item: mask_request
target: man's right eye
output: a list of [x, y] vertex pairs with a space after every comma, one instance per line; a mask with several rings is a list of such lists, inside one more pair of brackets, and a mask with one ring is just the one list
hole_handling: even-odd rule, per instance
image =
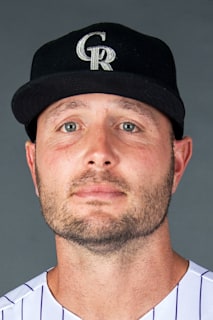
[[76, 122], [71, 122], [73, 121], [65, 123], [64, 123], [62, 127], [61, 128], [62, 131], [65, 132], [73, 132], [77, 130], [78, 128], [78, 126]]

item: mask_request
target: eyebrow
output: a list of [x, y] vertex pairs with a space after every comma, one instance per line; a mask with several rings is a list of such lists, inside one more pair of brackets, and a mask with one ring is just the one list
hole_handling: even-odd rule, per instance
[[55, 119], [66, 110], [73, 110], [81, 108], [89, 108], [88, 105], [83, 102], [79, 100], [75, 100], [71, 101], [66, 101], [68, 102], [59, 101], [54, 104], [49, 106], [49, 109], [46, 117], [47, 121], [50, 121]]
[[131, 110], [136, 113], [142, 116], [144, 116], [155, 122], [157, 124], [158, 124], [157, 117], [152, 110], [155, 108], [145, 103], [135, 100], [128, 100], [128, 98], [126, 99], [121, 99], [120, 98], [119, 103], [122, 109]]

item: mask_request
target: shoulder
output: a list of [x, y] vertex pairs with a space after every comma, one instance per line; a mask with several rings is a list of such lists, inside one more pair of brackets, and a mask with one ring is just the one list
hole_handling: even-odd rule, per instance
[[4, 310], [17, 307], [17, 308], [21, 308], [20, 306], [24, 298], [25, 298], [31, 295], [35, 296], [39, 295], [41, 291], [43, 286], [46, 285], [46, 278], [47, 272], [45, 272], [25, 283], [21, 285], [15, 289], [5, 294], [5, 295], [0, 298], [0, 312], [3, 312]]
[[201, 282], [207, 282], [211, 285], [213, 285], [213, 272], [204, 267], [201, 266], [191, 261], [190, 262], [188, 273], [188, 275], [200, 281]]
[[201, 319], [202, 318], [208, 319], [212, 319], [213, 315], [213, 272], [191, 261], [190, 263], [188, 271], [182, 280], [179, 284], [177, 302], [178, 300], [178, 305], [180, 313], [188, 311], [188, 318], [195, 319], [199, 314]]

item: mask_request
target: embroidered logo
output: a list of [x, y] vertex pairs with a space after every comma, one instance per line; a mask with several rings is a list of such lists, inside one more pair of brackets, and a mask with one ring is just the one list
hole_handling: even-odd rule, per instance
[[[79, 40], [77, 45], [76, 48], [76, 52], [78, 56], [81, 60], [90, 62], [90, 70], [99, 70], [100, 65], [102, 69], [106, 71], [113, 71], [113, 69], [110, 63], [114, 61], [116, 57], [116, 54], [114, 50], [110, 47], [104, 46], [105, 45], [86, 47], [86, 43], [89, 38], [95, 35], [96, 35], [100, 36], [102, 41], [106, 41], [106, 33], [104, 32], [93, 32], [86, 35], [80, 40]], [[86, 50], [91, 53], [89, 54], [91, 55], [87, 55]]]

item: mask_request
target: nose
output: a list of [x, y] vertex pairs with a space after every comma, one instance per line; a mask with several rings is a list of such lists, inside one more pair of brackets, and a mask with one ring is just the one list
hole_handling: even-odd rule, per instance
[[97, 130], [88, 136], [86, 145], [85, 154], [85, 163], [88, 167], [96, 169], [108, 169], [113, 167], [119, 162], [118, 151], [116, 144], [116, 138], [108, 132], [102, 128]]

